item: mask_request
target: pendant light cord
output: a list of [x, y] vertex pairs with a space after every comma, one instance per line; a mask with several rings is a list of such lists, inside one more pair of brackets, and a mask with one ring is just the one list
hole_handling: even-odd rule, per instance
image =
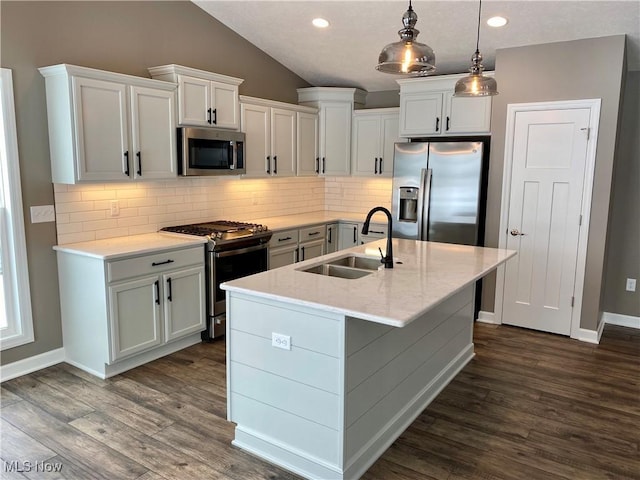
[[481, 12], [481, 6], [482, 0], [479, 0], [479, 9], [478, 18], [477, 37], [476, 52], [479, 52], [479, 38], [480, 32]]

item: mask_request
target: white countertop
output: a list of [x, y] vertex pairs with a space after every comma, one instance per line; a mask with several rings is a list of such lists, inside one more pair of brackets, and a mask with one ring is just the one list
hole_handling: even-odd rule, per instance
[[[366, 214], [349, 212], [327, 211], [317, 211], [307, 213], [248, 219], [247, 222], [257, 223], [268, 226], [268, 228], [274, 231], [283, 230], [291, 228], [301, 228], [317, 224], [326, 223], [331, 223], [340, 221], [357, 222], [364, 222], [366, 218]], [[387, 219], [385, 215], [376, 213], [372, 219], [372, 223], [387, 223]]]
[[405, 326], [425, 312], [487, 274], [516, 253], [510, 250], [400, 239], [393, 239], [394, 260], [395, 264], [393, 269], [382, 268], [370, 275], [356, 279], [345, 279], [299, 271], [352, 253], [380, 258], [378, 247], [385, 251], [386, 240], [380, 240], [327, 255], [225, 283], [222, 287], [226, 291], [246, 293], [259, 297], [311, 307], [398, 327]]
[[190, 236], [189, 235], [164, 233], [151, 233], [91, 241], [59, 245], [53, 246], [54, 250], [108, 260], [135, 255], [152, 253], [157, 251], [176, 248], [182, 248], [192, 246], [203, 245], [208, 240], [204, 237]]

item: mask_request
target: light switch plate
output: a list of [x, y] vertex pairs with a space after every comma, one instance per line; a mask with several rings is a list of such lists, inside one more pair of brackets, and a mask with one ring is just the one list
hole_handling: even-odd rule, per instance
[[626, 283], [626, 291], [631, 292], [635, 292], [636, 290], [636, 279], [634, 278], [627, 278]]
[[54, 205], [45, 205], [41, 206], [30, 206], [31, 220], [32, 223], [36, 223], [55, 222], [55, 212]]

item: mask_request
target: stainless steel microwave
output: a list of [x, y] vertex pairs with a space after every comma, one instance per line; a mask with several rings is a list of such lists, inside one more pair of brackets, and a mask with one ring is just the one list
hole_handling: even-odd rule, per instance
[[178, 174], [184, 176], [238, 175], [246, 172], [245, 161], [245, 134], [241, 132], [210, 128], [203, 128], [181, 127], [178, 131], [177, 139], [178, 153]]

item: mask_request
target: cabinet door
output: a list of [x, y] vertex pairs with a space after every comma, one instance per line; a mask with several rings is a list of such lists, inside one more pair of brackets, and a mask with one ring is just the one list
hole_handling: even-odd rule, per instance
[[340, 250], [358, 245], [358, 225], [350, 223], [340, 223], [339, 228], [338, 243], [339, 247], [338, 250]]
[[133, 156], [131, 160], [131, 168], [135, 179], [155, 179], [176, 177], [177, 159], [176, 145], [175, 104], [175, 92], [141, 87], [131, 86], [132, 141]]
[[361, 115], [353, 114], [353, 139], [352, 162], [352, 174], [362, 176], [373, 176], [379, 174], [379, 166], [381, 153], [381, 119], [380, 115]]
[[332, 253], [338, 250], [338, 242], [339, 228], [337, 223], [333, 223], [326, 226], [326, 243], [325, 250], [327, 254]]
[[325, 243], [323, 238], [318, 240], [301, 243], [299, 247], [299, 260], [302, 261], [307, 260], [321, 256], [325, 254], [325, 249], [324, 251]]
[[211, 103], [211, 88], [210, 81], [182, 75], [178, 75], [178, 121], [181, 125], [210, 126], [209, 119], [209, 110]]
[[101, 181], [114, 180], [123, 181], [131, 178], [127, 173], [133, 174], [133, 168], [127, 169], [127, 159], [131, 162], [131, 153], [129, 149], [127, 95], [127, 87], [121, 83], [77, 77], [73, 77], [73, 104], [76, 135], [76, 168], [78, 181]]
[[319, 173], [318, 138], [318, 115], [304, 112], [297, 112], [297, 176], [315, 176]]
[[382, 138], [382, 144], [380, 152], [380, 158], [378, 166], [378, 175], [385, 177], [393, 177], [393, 164], [395, 148], [394, 146], [396, 142], [405, 141], [399, 137], [399, 114], [390, 114], [381, 116]]
[[164, 273], [162, 277], [165, 321], [165, 342], [180, 338], [186, 335], [199, 332], [205, 329], [205, 302], [204, 267], [200, 266]]
[[246, 176], [257, 177], [265, 177], [271, 175], [270, 118], [270, 112], [268, 107], [243, 103], [241, 106], [241, 130], [245, 133], [246, 143], [245, 147], [246, 151], [246, 156], [245, 160], [246, 168]]
[[492, 97], [454, 97], [452, 93], [447, 93], [445, 99], [447, 112], [444, 126], [446, 134], [471, 133], [490, 133], [491, 106]]
[[238, 87], [234, 85], [230, 85], [217, 82], [210, 82], [211, 88], [211, 104], [212, 112], [211, 119], [211, 124], [217, 127], [221, 128], [238, 129], [240, 124], [238, 106]]
[[109, 321], [111, 344], [110, 358], [112, 362], [121, 358], [138, 353], [156, 346], [162, 343], [161, 325], [160, 288], [158, 276], [151, 276], [111, 285], [108, 289], [109, 305]]
[[350, 104], [335, 102], [327, 102], [322, 104], [320, 115], [320, 150], [321, 164], [320, 168], [321, 174], [330, 175], [349, 175], [350, 171], [351, 136], [351, 123], [352, 109]]
[[413, 93], [401, 95], [400, 104], [400, 136], [405, 137], [411, 137], [440, 134], [442, 130], [442, 117], [443, 93]]
[[290, 110], [275, 108], [271, 108], [271, 140], [272, 162], [272, 174], [279, 176], [295, 176], [296, 170], [296, 112]]
[[270, 249], [269, 256], [269, 268], [270, 270], [284, 266], [294, 264], [297, 260], [298, 250], [297, 245], [288, 246], [276, 249]]

